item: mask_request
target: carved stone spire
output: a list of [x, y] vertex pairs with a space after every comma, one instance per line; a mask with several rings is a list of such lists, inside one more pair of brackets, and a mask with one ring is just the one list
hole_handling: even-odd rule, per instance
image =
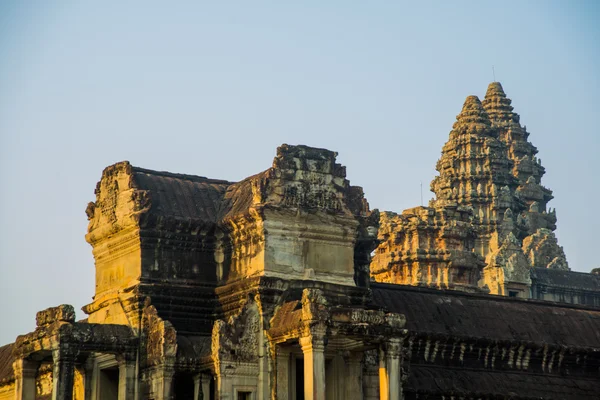
[[431, 182], [431, 189], [436, 195], [436, 199], [431, 203], [434, 207], [455, 205], [473, 208], [478, 230], [478, 238], [476, 242], [476, 251], [485, 258], [489, 252], [492, 235], [497, 229], [506, 208], [519, 208], [519, 202], [514, 195], [518, 183], [511, 173], [512, 163], [506, 158], [506, 145], [496, 138], [497, 133], [477, 96], [468, 96], [449, 136], [449, 140], [442, 149], [442, 155], [437, 165], [439, 175]]
[[513, 107], [511, 106], [512, 100], [506, 97], [506, 95], [500, 82], [492, 82], [488, 87], [485, 97], [482, 103], [484, 108], [492, 121], [502, 121], [519, 123], [519, 115], [513, 112]]
[[538, 159], [535, 157], [538, 152], [537, 148], [527, 140], [529, 135], [525, 127], [520, 125], [520, 118], [518, 114], [513, 111], [512, 100], [508, 98], [499, 82], [492, 82], [488, 87], [487, 92], [482, 104], [489, 116], [493, 127], [497, 130], [499, 139], [506, 144], [508, 157], [514, 162], [513, 175], [518, 179], [520, 183], [525, 183], [532, 175], [538, 184], [545, 171]]
[[482, 104], [477, 96], [471, 95], [466, 98], [460, 114], [456, 117], [457, 121], [454, 123], [453, 128], [457, 133], [473, 133], [490, 134], [489, 127], [490, 129], [491, 123], [489, 117], [482, 106]]
[[[536, 242], [540, 236], [547, 236], [556, 229], [556, 213], [547, 211], [547, 203], [553, 198], [552, 191], [541, 184], [541, 179], [545, 172], [540, 159], [536, 157], [538, 150], [528, 139], [529, 135], [525, 127], [521, 126], [519, 115], [513, 112], [512, 101], [508, 98], [499, 82], [492, 82], [488, 87], [486, 95], [482, 105], [490, 117], [492, 126], [498, 133], [498, 137], [506, 146], [507, 156], [513, 163], [512, 174], [519, 182], [516, 193], [525, 206], [522, 210], [512, 210], [518, 212], [518, 223], [520, 230], [519, 239], [525, 242], [531, 241], [531, 236], [535, 234]], [[546, 249], [555, 246], [549, 253], [556, 254], [562, 254], [561, 262], [547, 264], [553, 268], [568, 269], [564, 254], [556, 242], [555, 237], [549, 237], [543, 241], [548, 244], [542, 248]], [[538, 262], [531, 262], [531, 266], [541, 266]], [[538, 257], [537, 259], [545, 259], [548, 257]]]

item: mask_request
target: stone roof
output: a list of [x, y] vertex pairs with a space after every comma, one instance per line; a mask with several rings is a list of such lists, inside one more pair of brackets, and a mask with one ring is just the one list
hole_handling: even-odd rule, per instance
[[600, 275], [580, 272], [545, 268], [531, 268], [531, 277], [534, 284], [565, 288], [573, 288], [582, 290], [599, 291], [600, 293]]
[[484, 338], [491, 341], [519, 341], [553, 345], [600, 349], [600, 311], [584, 307], [517, 299], [488, 295], [471, 294], [386, 284], [372, 284], [374, 302], [392, 312], [404, 314], [407, 321], [406, 328], [409, 332], [463, 338]]
[[435, 366], [411, 365], [407, 382], [404, 391], [426, 395], [446, 395], [451, 394], [458, 398], [465, 396], [469, 398], [494, 398], [503, 399], [510, 398], [529, 399], [596, 400], [600, 391], [600, 381], [596, 379], [577, 378], [565, 376], [530, 374], [506, 371], [455, 369]]
[[14, 374], [12, 365], [15, 360], [13, 354], [14, 342], [0, 347], [0, 384], [2, 384], [14, 380]]
[[195, 219], [214, 223], [219, 218], [219, 214], [224, 195], [231, 182], [197, 176], [154, 171], [136, 167], [132, 167], [133, 179], [138, 189], [151, 191], [151, 204], [150, 213], [180, 219]]
[[237, 216], [246, 214], [253, 204], [253, 185], [259, 185], [267, 179], [269, 170], [267, 170], [247, 178], [228, 187], [221, 205], [221, 211], [219, 217], [224, 220], [231, 219]]

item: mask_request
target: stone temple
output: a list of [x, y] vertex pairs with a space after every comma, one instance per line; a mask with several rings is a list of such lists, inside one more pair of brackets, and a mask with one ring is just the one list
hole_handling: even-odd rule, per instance
[[105, 168], [95, 190], [96, 199], [86, 207], [89, 224], [86, 239], [94, 254], [96, 277], [94, 300], [83, 308], [85, 319], [77, 320], [72, 305], [54, 306], [36, 314], [37, 329], [0, 348], [0, 399], [120, 400], [127, 399], [181, 400], [466, 399], [600, 399], [600, 274], [572, 272], [555, 235], [557, 214], [547, 206], [553, 195], [542, 183], [544, 172], [535, 148], [499, 83], [491, 83], [483, 101], [469, 95], [444, 145], [431, 188], [435, 196], [428, 206], [411, 208], [400, 213], [371, 210], [361, 188], [350, 184], [333, 151], [303, 146], [280, 145], [271, 168], [238, 182], [148, 170], [123, 162]]

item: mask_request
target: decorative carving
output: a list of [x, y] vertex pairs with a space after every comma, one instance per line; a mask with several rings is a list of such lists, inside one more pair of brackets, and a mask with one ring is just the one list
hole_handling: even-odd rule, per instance
[[250, 299], [247, 304], [241, 310], [240, 314], [230, 317], [228, 322], [221, 320], [216, 320], [213, 326], [211, 345], [212, 358], [216, 362], [230, 361], [245, 362], [255, 361], [258, 356], [259, 336], [263, 334], [260, 330], [260, 316], [257, 305]]
[[565, 270], [569, 270], [563, 248], [559, 246], [555, 235], [551, 230], [541, 228], [537, 230], [536, 233], [527, 237], [523, 241], [523, 251], [527, 257], [530, 267], [549, 268]]

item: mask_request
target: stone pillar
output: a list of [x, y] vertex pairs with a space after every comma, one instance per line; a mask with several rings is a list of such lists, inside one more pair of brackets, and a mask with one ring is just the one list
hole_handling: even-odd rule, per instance
[[379, 395], [380, 400], [389, 400], [389, 393], [388, 374], [386, 366], [386, 361], [385, 352], [382, 346], [379, 351]]
[[204, 400], [204, 394], [202, 390], [201, 383], [201, 374], [197, 374], [196, 376], [195, 374], [193, 378], [194, 382], [194, 395], [193, 400]]
[[279, 400], [290, 400], [290, 358], [291, 356], [289, 348], [278, 345], [276, 349], [276, 398]]
[[233, 399], [233, 381], [232, 376], [225, 373], [224, 372], [226, 369], [223, 364], [219, 363], [217, 370], [219, 371], [216, 376], [216, 398], [222, 400], [229, 400]]
[[75, 367], [76, 355], [70, 352], [59, 349], [52, 351], [53, 359], [53, 385], [52, 400], [73, 400], [74, 371]]
[[304, 400], [325, 400], [326, 389], [325, 382], [325, 357], [324, 353], [325, 343], [325, 336], [312, 334], [309, 336], [303, 337], [299, 340], [304, 356]]
[[36, 385], [35, 380], [39, 363], [30, 360], [22, 359], [18, 359], [13, 364], [13, 368], [15, 376], [15, 400], [35, 400], [36, 392]]
[[168, 365], [161, 365], [154, 367], [148, 375], [147, 384], [150, 390], [150, 397], [156, 400], [171, 400], [174, 398], [173, 385], [175, 371], [173, 367]]
[[126, 355], [117, 357], [119, 370], [118, 397], [119, 400], [137, 400], [137, 389], [136, 362], [135, 356], [129, 355]]
[[92, 356], [88, 356], [88, 357], [84, 365], [84, 400], [91, 400], [95, 399], [96, 395], [95, 391], [93, 391], [95, 378], [94, 375], [94, 361]]
[[213, 378], [207, 374], [198, 374], [194, 376], [194, 400], [210, 400], [210, 380]]
[[174, 373], [175, 372], [173, 367], [163, 365], [157, 368], [159, 368], [156, 378], [158, 380], [156, 383], [157, 392], [155, 395], [155, 400], [172, 400], [174, 397], [173, 389]]
[[362, 351], [357, 353], [352, 353], [344, 360], [347, 367], [347, 373], [345, 381], [345, 399], [352, 400], [359, 400], [363, 399], [363, 388], [362, 365], [362, 359], [363, 355]]
[[399, 400], [404, 396], [402, 396], [400, 364], [401, 348], [401, 339], [389, 339], [386, 345], [385, 359], [386, 364], [388, 388], [389, 392], [388, 400]]

